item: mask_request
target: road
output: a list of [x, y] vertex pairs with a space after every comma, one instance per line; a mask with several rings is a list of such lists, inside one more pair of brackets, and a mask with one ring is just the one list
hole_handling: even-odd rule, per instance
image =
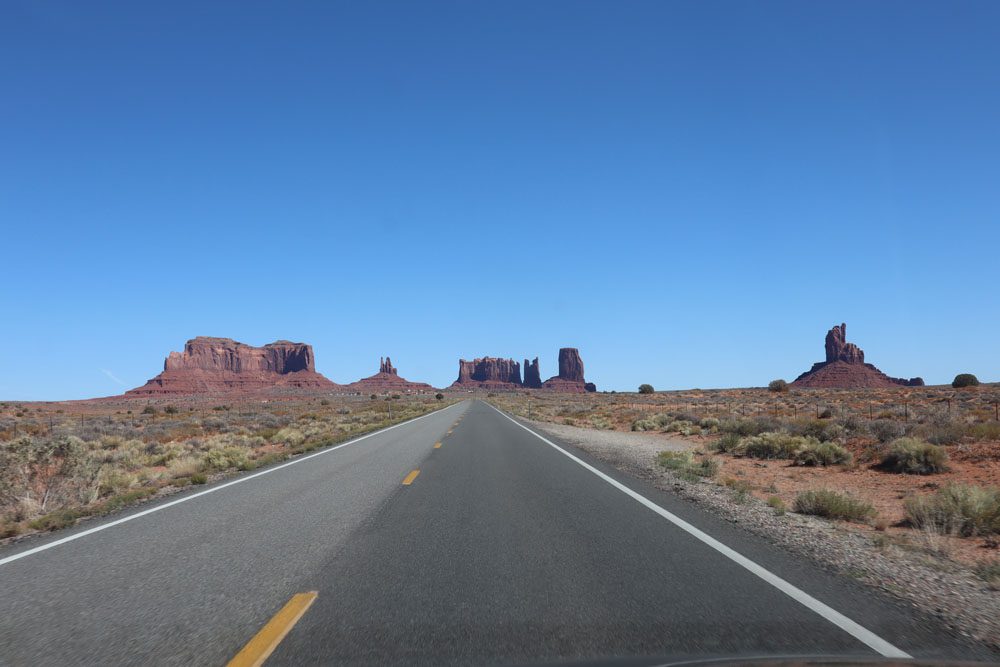
[[465, 401], [397, 427], [266, 470], [137, 510], [0, 550], [0, 665], [223, 665], [241, 650], [295, 594], [316, 591], [317, 597], [272, 653], [267, 665], [382, 663], [434, 664], [535, 663], [625, 656], [884, 655], [996, 659], [948, 636], [934, 621], [800, 560], [678, 498], [614, 471], [553, 438], [543, 438], [482, 401]]

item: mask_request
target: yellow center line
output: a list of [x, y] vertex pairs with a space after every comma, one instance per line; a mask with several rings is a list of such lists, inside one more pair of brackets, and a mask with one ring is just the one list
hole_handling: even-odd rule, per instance
[[286, 604], [244, 647], [228, 664], [227, 667], [258, 667], [263, 664], [288, 633], [305, 613], [319, 595], [316, 591], [295, 594]]
[[441, 448], [442, 444], [441, 442], [436, 442], [434, 446], [435, 449], [440, 448]]
[[410, 485], [416, 478], [419, 474], [421, 470], [417, 469], [410, 472], [404, 479], [402, 483], [404, 485]]

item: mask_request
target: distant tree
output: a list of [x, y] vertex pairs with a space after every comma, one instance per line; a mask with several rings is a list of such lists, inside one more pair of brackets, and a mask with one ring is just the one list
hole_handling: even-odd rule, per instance
[[952, 387], [957, 388], [973, 387], [981, 385], [978, 379], [975, 375], [968, 373], [957, 374], [952, 383]]
[[650, 384], [641, 384], [638, 389], [639, 394], [650, 394], [654, 393], [654, 387]]
[[400, 395], [398, 394], [392, 394], [391, 397], [394, 400], [398, 400], [400, 399]]
[[769, 391], [776, 392], [784, 392], [788, 391], [788, 384], [785, 380], [781, 379], [777, 379], [770, 382], [768, 386]]
[[443, 393], [437, 393], [435, 396], [436, 399], [440, 401], [441, 399], [442, 401], [444, 397]]
[[178, 409], [174, 406], [167, 406], [164, 408], [164, 412], [168, 414], [176, 414], [178, 413]]
[[155, 407], [151, 405], [148, 405], [142, 410], [142, 414], [154, 414], [157, 412]]
[[370, 399], [373, 400], [377, 400], [377, 395], [374, 393], [370, 395]]

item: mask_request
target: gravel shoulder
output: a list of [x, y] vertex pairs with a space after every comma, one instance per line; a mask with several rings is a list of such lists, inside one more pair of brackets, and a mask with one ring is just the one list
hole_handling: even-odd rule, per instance
[[864, 583], [936, 617], [957, 634], [983, 642], [994, 650], [1000, 649], [1000, 592], [994, 590], [967, 568], [935, 555], [884, 543], [874, 531], [863, 532], [849, 525], [791, 513], [779, 514], [764, 502], [751, 496], [740, 499], [729, 489], [714, 482], [688, 482], [657, 465], [656, 455], [663, 450], [697, 449], [700, 445], [680, 438], [653, 434], [606, 431], [533, 421], [532, 426], [574, 445], [625, 473], [651, 482], [661, 489], [698, 501], [701, 506], [787, 550]]

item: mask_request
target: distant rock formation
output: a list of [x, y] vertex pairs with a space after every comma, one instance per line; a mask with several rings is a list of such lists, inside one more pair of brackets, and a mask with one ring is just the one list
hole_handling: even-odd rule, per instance
[[436, 391], [430, 384], [409, 381], [399, 376], [397, 369], [393, 366], [389, 357], [380, 358], [380, 369], [378, 373], [345, 386], [344, 390], [363, 393], [419, 393]]
[[842, 323], [839, 327], [835, 326], [827, 333], [825, 341], [826, 357], [826, 362], [842, 361], [851, 364], [864, 364], [864, 352], [855, 344], [846, 342], [846, 324]]
[[520, 370], [520, 364], [514, 360], [490, 357], [484, 357], [468, 361], [463, 359], [459, 359], [459, 376], [451, 388], [478, 388], [504, 390], [517, 389], [523, 387]]
[[588, 392], [596, 392], [596, 384], [586, 382], [584, 375], [584, 364], [577, 348], [561, 348], [559, 352], [559, 374], [544, 382], [543, 388], [557, 391], [577, 393]]
[[531, 362], [525, 357], [524, 364], [524, 378], [523, 385], [527, 388], [542, 388], [542, 383], [540, 375], [538, 356]]
[[901, 386], [924, 386], [924, 381], [919, 377], [907, 379], [889, 377], [873, 365], [864, 361], [864, 352], [856, 344], [846, 342], [846, 323], [828, 330], [825, 341], [826, 361], [815, 363], [811, 369], [801, 375], [791, 385], [795, 387], [818, 388], [887, 388]]
[[495, 390], [544, 389], [555, 391], [578, 393], [596, 391], [596, 385], [585, 381], [583, 363], [578, 350], [574, 348], [561, 348], [559, 354], [559, 374], [542, 383], [540, 374], [538, 357], [531, 361], [524, 359], [524, 380], [521, 379], [520, 364], [512, 359], [485, 357], [468, 361], [463, 359], [459, 361], [459, 378], [448, 388], [453, 389], [482, 389]]
[[209, 393], [229, 393], [252, 392], [275, 388], [284, 388], [308, 390], [332, 390], [340, 387], [315, 371], [313, 350], [309, 344], [277, 341], [258, 348], [227, 338], [197, 337], [188, 341], [182, 353], [170, 352], [164, 363], [164, 371], [139, 388], [130, 390], [124, 394], [131, 397]]

